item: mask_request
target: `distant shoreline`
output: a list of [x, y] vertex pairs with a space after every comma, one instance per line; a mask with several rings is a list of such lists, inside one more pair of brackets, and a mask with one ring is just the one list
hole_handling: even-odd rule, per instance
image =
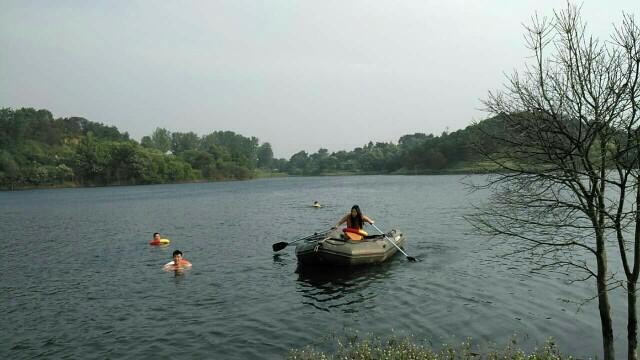
[[[439, 137], [432, 134], [416, 133], [401, 136], [396, 144], [392, 142], [369, 142], [350, 151], [330, 152], [323, 147], [314, 153], [299, 151], [287, 159], [274, 157], [270, 143], [229, 131], [219, 130], [201, 136], [192, 132], [172, 132], [161, 127], [138, 142], [116, 128], [79, 117], [55, 118], [47, 109], [22, 108], [18, 109], [0, 108], [0, 128], [8, 131], [0, 137], [0, 190], [16, 190], [185, 183], [238, 180], [290, 176], [426, 175], [481, 174], [497, 170], [497, 165], [483, 159], [469, 147], [479, 139], [491, 144], [491, 139], [483, 137], [477, 123], [452, 133], [444, 132]], [[499, 127], [503, 119], [496, 117], [482, 121], [489, 128]]]
[[82, 188], [123, 187], [121, 186], [145, 186], [162, 185], [223, 182], [244, 181], [277, 178], [321, 177], [356, 176], [369, 176], [374, 175], [387, 176], [429, 176], [452, 175], [475, 175], [490, 174], [495, 172], [489, 171], [477, 171], [453, 170], [428, 170], [400, 171], [389, 173], [361, 172], [355, 173], [344, 172], [336, 173], [327, 173], [312, 175], [291, 175], [282, 173], [274, 174], [261, 174], [252, 178], [242, 179], [215, 179], [209, 180], [203, 179], [199, 179], [171, 182], [140, 184], [115, 183], [111, 184], [80, 184], [71, 182], [67, 182], [59, 184], [33, 185], [26, 185], [14, 186], [13, 188], [5, 187], [0, 188], [0, 191], [11, 191], [42, 190], [57, 189]]

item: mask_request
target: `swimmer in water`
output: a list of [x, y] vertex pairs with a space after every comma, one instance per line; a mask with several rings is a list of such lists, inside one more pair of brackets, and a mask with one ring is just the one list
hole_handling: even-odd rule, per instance
[[173, 261], [170, 262], [164, 265], [163, 269], [166, 270], [182, 270], [187, 269], [192, 267], [192, 264], [187, 260], [183, 258], [183, 253], [179, 250], [175, 250], [173, 253]]

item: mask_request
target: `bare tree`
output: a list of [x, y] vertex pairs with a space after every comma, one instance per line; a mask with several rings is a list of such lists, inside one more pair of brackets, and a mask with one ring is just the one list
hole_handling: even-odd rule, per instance
[[[491, 190], [490, 202], [470, 218], [471, 222], [485, 233], [518, 240], [517, 252], [528, 252], [536, 264], [545, 268], [579, 270], [586, 275], [581, 280], [595, 279], [605, 359], [615, 359], [609, 292], [613, 286], [624, 285], [628, 295], [628, 359], [636, 359], [637, 338], [636, 291], [640, 262], [640, 171], [639, 167], [640, 141], [639, 113], [640, 87], [640, 30], [631, 15], [624, 15], [621, 25], [615, 28], [611, 40], [603, 41], [588, 35], [578, 7], [568, 4], [566, 9], [555, 13], [551, 19], [533, 16], [531, 25], [526, 26], [525, 38], [533, 59], [524, 70], [508, 76], [504, 90], [490, 94], [484, 105], [497, 117], [477, 124], [482, 133], [477, 149], [501, 171], [489, 177], [488, 183], [477, 186]], [[626, 278], [620, 282], [609, 268], [607, 248], [609, 244], [618, 247]]]

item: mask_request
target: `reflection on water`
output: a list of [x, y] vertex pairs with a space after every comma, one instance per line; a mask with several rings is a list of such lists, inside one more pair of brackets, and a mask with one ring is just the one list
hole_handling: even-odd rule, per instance
[[374, 280], [378, 280], [387, 277], [393, 266], [393, 262], [397, 257], [395, 256], [387, 262], [365, 266], [333, 266], [315, 266], [298, 264], [295, 271], [298, 275], [298, 281], [309, 284], [313, 286], [322, 285], [329, 283], [341, 284], [358, 283], [366, 283]]
[[276, 264], [280, 266], [284, 266], [288, 263], [287, 262], [283, 257], [283, 254], [281, 253], [274, 253], [273, 256], [273, 260], [274, 264]]
[[171, 272], [176, 280], [176, 284], [177, 283], [184, 277], [185, 277], [186, 271], [183, 269], [176, 269], [174, 270], [169, 270], [166, 272]]
[[327, 311], [334, 309], [340, 309], [346, 312], [356, 312], [362, 308], [367, 308], [374, 305], [372, 301], [378, 295], [374, 285], [382, 281], [390, 276], [393, 265], [391, 259], [385, 263], [367, 266], [347, 267], [330, 267], [298, 265], [296, 271], [298, 275], [297, 284], [297, 290], [304, 299], [303, 303], [320, 310]]

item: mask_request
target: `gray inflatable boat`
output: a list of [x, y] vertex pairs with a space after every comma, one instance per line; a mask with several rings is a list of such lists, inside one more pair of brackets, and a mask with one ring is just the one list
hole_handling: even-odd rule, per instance
[[397, 230], [392, 230], [386, 234], [388, 240], [382, 235], [371, 235], [367, 236], [362, 240], [353, 240], [345, 239], [341, 231], [336, 229], [325, 234], [319, 234], [296, 246], [296, 255], [300, 264], [317, 265], [323, 264], [348, 266], [378, 263], [383, 262], [392, 256], [397, 252], [397, 248], [388, 242], [392, 241], [399, 247], [403, 247], [405, 240], [403, 233]]

